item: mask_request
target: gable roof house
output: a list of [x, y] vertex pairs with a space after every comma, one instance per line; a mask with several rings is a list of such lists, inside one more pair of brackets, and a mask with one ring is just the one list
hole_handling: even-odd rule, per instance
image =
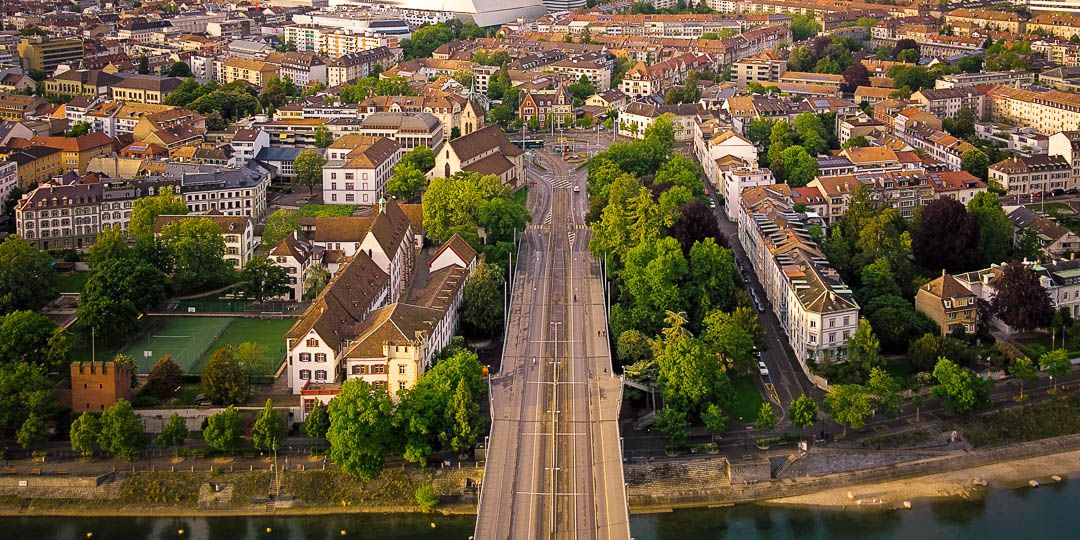
[[436, 177], [449, 177], [460, 171], [475, 172], [482, 175], [493, 174], [499, 177], [504, 184], [515, 186], [524, 179], [524, 152], [510, 141], [504, 132], [497, 126], [491, 124], [472, 133], [444, 143], [435, 151], [435, 166], [430, 174]]

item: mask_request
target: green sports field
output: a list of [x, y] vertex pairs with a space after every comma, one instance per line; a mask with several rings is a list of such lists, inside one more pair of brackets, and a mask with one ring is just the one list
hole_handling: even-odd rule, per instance
[[268, 320], [249, 318], [215, 317], [154, 317], [147, 321], [143, 334], [125, 345], [120, 352], [135, 359], [140, 373], [147, 373], [161, 356], [168, 355], [187, 373], [201, 373], [208, 359], [215, 350], [224, 346], [250, 342], [258, 343], [264, 350], [261, 367], [256, 371], [263, 375], [272, 375], [283, 357], [283, 335], [295, 321], [291, 319], [276, 319]]

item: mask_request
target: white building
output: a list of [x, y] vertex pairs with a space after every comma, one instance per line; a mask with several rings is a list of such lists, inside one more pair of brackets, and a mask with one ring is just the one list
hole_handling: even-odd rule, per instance
[[322, 167], [323, 181], [323, 201], [328, 203], [363, 204], [368, 205], [383, 199], [385, 186], [402, 154], [400, 147], [396, 142], [386, 138], [374, 138], [358, 145], [340, 160], [329, 161]]

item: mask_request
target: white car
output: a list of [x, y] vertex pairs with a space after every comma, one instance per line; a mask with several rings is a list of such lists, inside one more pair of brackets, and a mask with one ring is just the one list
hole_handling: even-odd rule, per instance
[[575, 185], [573, 190], [575, 193], [579, 193], [580, 191], [580, 186], [576, 185]]
[[761, 361], [757, 363], [759, 374], [763, 377], [769, 377], [769, 371], [765, 363]]

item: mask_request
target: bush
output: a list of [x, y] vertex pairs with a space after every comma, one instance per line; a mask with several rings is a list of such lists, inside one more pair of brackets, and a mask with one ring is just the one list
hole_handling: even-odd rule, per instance
[[1029, 441], [1071, 434], [1080, 433], [1080, 394], [1073, 394], [1068, 396], [1020, 408], [1015, 408], [954, 422], [948, 427], [962, 432], [966, 440], [976, 447], [1006, 444]]
[[418, 506], [425, 512], [429, 512], [438, 504], [439, 499], [433, 487], [429, 484], [424, 484], [417, 488], [415, 492], [415, 499]]

